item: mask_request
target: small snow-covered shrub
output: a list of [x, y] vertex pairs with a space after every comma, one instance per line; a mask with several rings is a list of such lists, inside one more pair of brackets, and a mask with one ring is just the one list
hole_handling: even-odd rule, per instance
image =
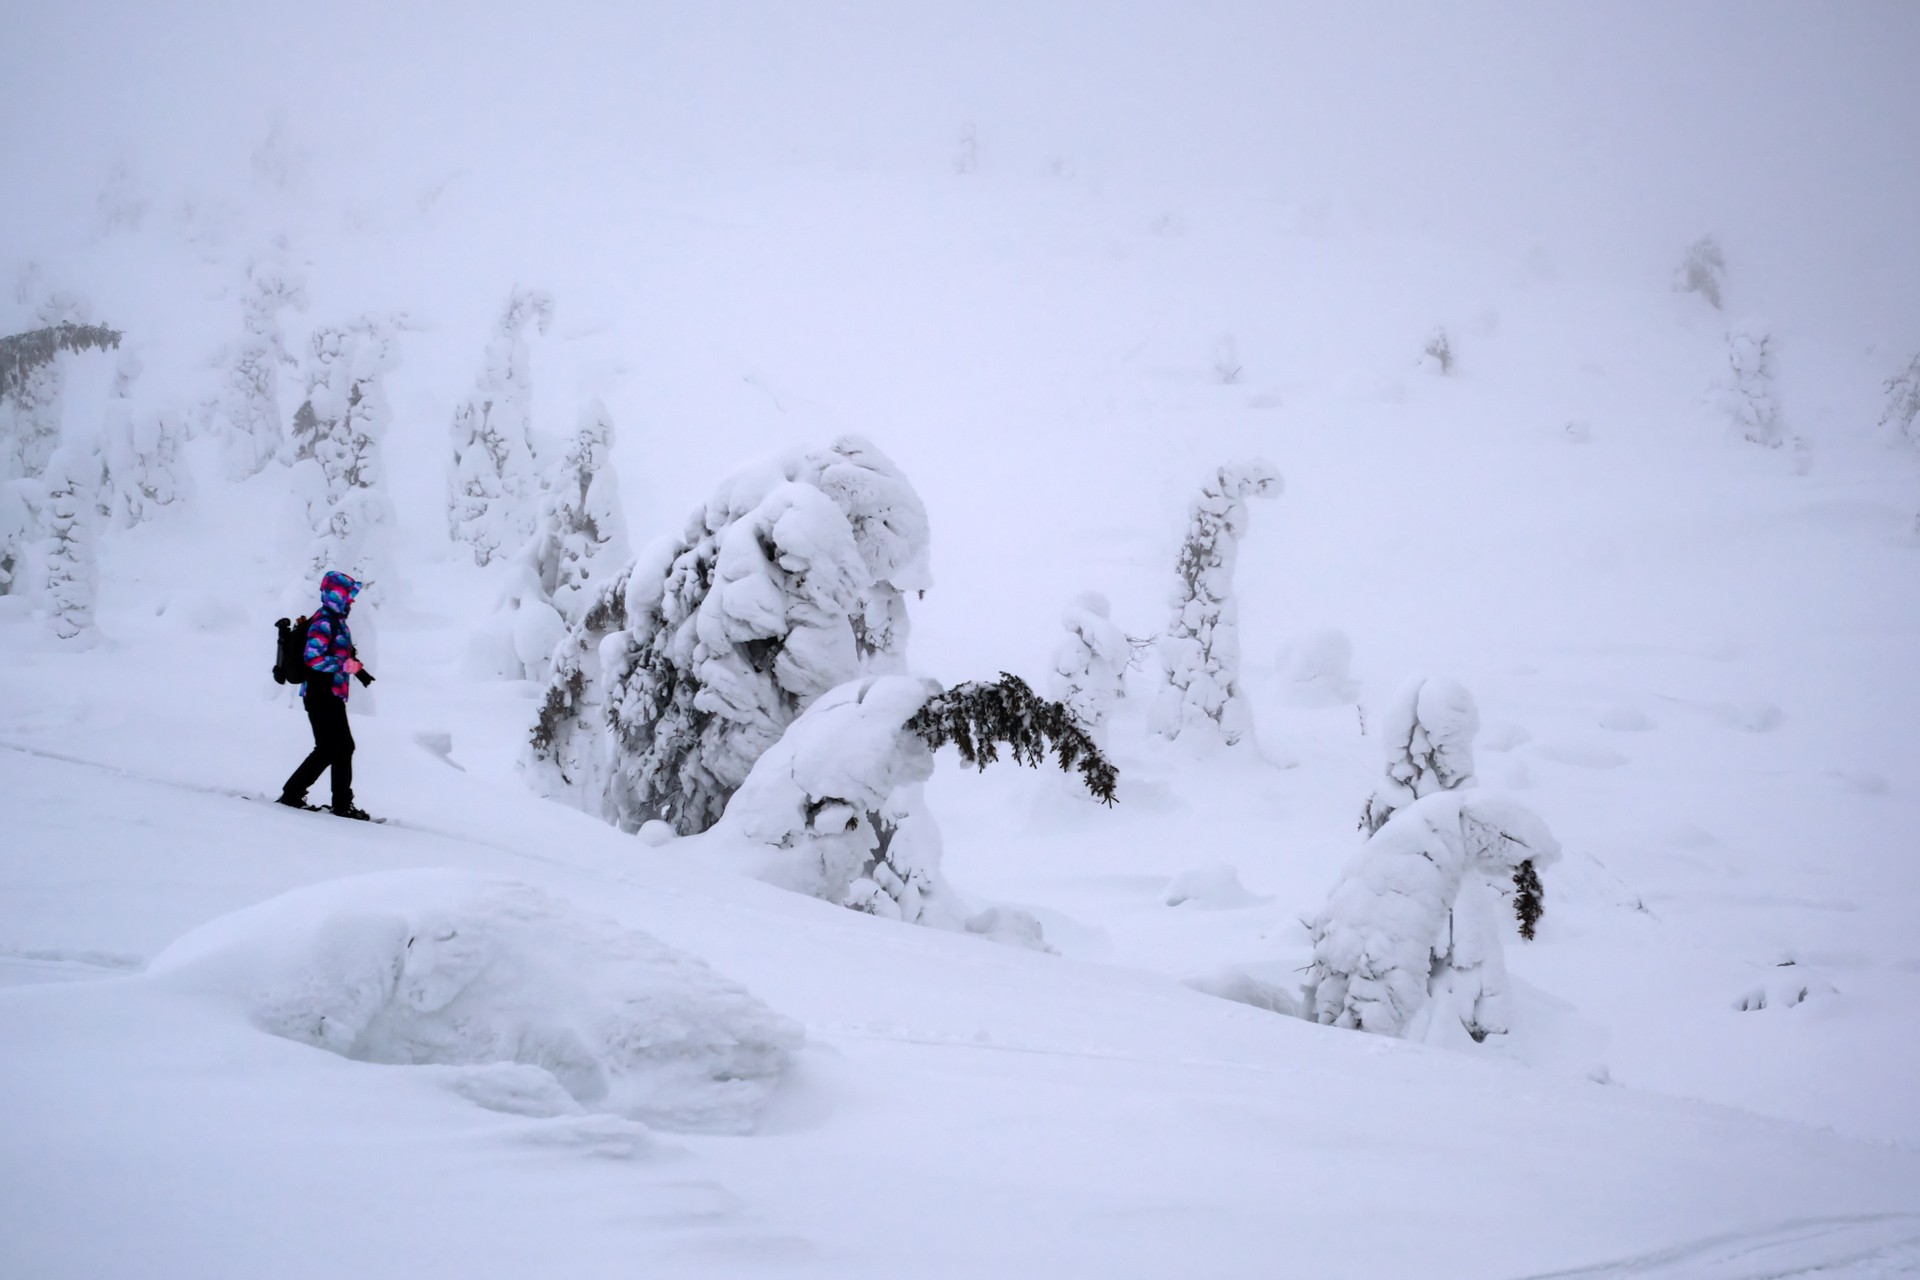
[[1458, 789], [1471, 783], [1474, 773], [1473, 740], [1479, 729], [1479, 717], [1472, 695], [1455, 680], [1430, 677], [1410, 683], [1397, 695], [1382, 718], [1379, 731], [1385, 756], [1385, 777], [1366, 804], [1359, 825], [1369, 835], [1379, 830], [1396, 810], [1437, 791]]
[[365, 1062], [455, 1068], [454, 1087], [475, 1097], [506, 1063], [538, 1071], [512, 1108], [542, 1114], [588, 1111], [615, 1114], [669, 1130], [740, 1133], [750, 1130], [801, 1042], [803, 1030], [700, 961], [605, 917], [588, 914], [521, 882], [434, 869], [360, 876], [304, 888], [213, 921], [177, 941], [152, 962], [152, 980], [215, 996], [263, 1031]]
[[1077, 765], [1089, 790], [1111, 804], [1116, 773], [1060, 704], [1038, 699], [1019, 679], [1004, 674], [997, 684], [969, 683], [944, 691], [932, 680], [901, 676], [873, 676], [843, 684], [814, 702], [759, 759], [729, 804], [720, 828], [768, 848], [740, 868], [758, 878], [844, 906], [905, 921], [1023, 939], [1026, 929], [1015, 914], [971, 921], [941, 874], [939, 829], [922, 804], [919, 786], [931, 775], [936, 749], [953, 742], [967, 762], [984, 768], [1004, 745], [1018, 762], [1037, 767], [1050, 748], [1063, 769]]
[[1748, 321], [1734, 327], [1727, 336], [1729, 372], [1722, 380], [1720, 389], [1723, 404], [1733, 423], [1747, 440], [1770, 448], [1779, 447], [1784, 441], [1781, 411], [1774, 385], [1774, 341], [1761, 322]]
[[[648, 548], [626, 574], [623, 625], [598, 646], [608, 774], [593, 778], [600, 791], [566, 797], [630, 830], [658, 818], [686, 835], [712, 827], [754, 764], [806, 707], [828, 690], [862, 675], [899, 671], [909, 634], [904, 592], [928, 586], [926, 511], [904, 474], [866, 440], [848, 435], [826, 449], [788, 455], [731, 477], [690, 520], [682, 538]], [[553, 742], [574, 742], [596, 730], [560, 723], [595, 706], [550, 688], [535, 735], [533, 778], [546, 786], [561, 774], [545, 757]], [[554, 679], [571, 683], [584, 678], [584, 667], [557, 661]], [[584, 643], [570, 638], [565, 647], [578, 654]]]
[[1362, 847], [1344, 871], [1311, 929], [1315, 949], [1304, 996], [1311, 1016], [1318, 1022], [1396, 1036], [1423, 1029], [1413, 1023], [1432, 997], [1445, 993], [1445, 1004], [1476, 1039], [1505, 1029], [1505, 973], [1495, 909], [1486, 884], [1510, 879], [1523, 861], [1542, 867], [1559, 856], [1559, 844], [1538, 817], [1515, 802], [1477, 791], [1438, 791], [1399, 810]]
[[1880, 426], [1890, 426], [1907, 442], [1920, 446], [1920, 435], [1916, 434], [1915, 422], [1920, 419], [1920, 354], [1916, 354], [1904, 370], [1887, 381], [1884, 388], [1888, 396], [1887, 406], [1880, 420]]
[[1455, 362], [1455, 357], [1448, 334], [1444, 328], [1436, 328], [1429, 337], [1423, 349], [1423, 356], [1435, 371], [1444, 376], [1450, 374]]
[[1247, 524], [1247, 498], [1277, 496], [1283, 481], [1270, 463], [1257, 460], [1220, 467], [1189, 508], [1188, 528], [1176, 564], [1176, 586], [1172, 596], [1172, 615], [1159, 646], [1166, 683], [1152, 710], [1152, 728], [1163, 737], [1174, 738], [1196, 729], [1229, 745], [1239, 742], [1251, 729], [1251, 718], [1238, 684], [1240, 659], [1232, 581], [1237, 544]]
[[1716, 310], [1722, 309], [1725, 272], [1725, 261], [1721, 250], [1714, 237], [1704, 236], [1690, 245], [1675, 276], [1674, 289], [1678, 292], [1697, 292]]
[[1103, 736], [1106, 719], [1124, 693], [1124, 673], [1132, 661], [1131, 643], [1123, 631], [1111, 621], [1109, 603], [1102, 594], [1089, 592], [1077, 597], [1063, 613], [1062, 624], [1068, 634], [1055, 649], [1049, 691], [1097, 741]]
[[479, 566], [522, 547], [534, 533], [538, 482], [532, 443], [530, 355], [523, 332], [530, 323], [543, 335], [551, 323], [554, 299], [544, 291], [514, 288], [485, 349], [483, 366], [474, 391], [456, 408], [451, 425], [452, 458], [448, 512], [451, 537], [469, 544]]

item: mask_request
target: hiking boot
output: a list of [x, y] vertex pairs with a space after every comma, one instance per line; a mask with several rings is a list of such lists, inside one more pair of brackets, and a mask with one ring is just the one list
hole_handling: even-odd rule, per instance
[[345, 806], [334, 806], [329, 810], [333, 815], [354, 820], [366, 821], [370, 820], [370, 814], [350, 804]]
[[310, 808], [304, 797], [296, 796], [289, 794], [282, 794], [275, 802], [281, 805], [304, 810]]

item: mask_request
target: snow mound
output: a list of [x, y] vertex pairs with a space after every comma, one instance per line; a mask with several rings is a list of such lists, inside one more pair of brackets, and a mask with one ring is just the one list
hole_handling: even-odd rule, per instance
[[1230, 864], [1221, 863], [1186, 870], [1172, 877], [1164, 892], [1163, 899], [1166, 905], [1175, 907], [1190, 903], [1199, 909], [1214, 910], [1233, 909], [1257, 904], [1262, 900], [1244, 887], [1239, 879], [1237, 869]]
[[1349, 678], [1353, 647], [1350, 637], [1337, 629], [1323, 628], [1306, 632], [1291, 639], [1281, 646], [1278, 655], [1283, 700], [1287, 705], [1305, 708], [1325, 707], [1351, 704], [1357, 697], [1357, 685]]
[[[353, 877], [298, 890], [211, 922], [174, 943], [150, 967], [156, 979], [232, 1002], [249, 1021], [265, 1031], [364, 1062], [467, 1068], [479, 1084], [511, 1078], [519, 1095], [552, 1114], [575, 1109], [607, 1113], [678, 1131], [750, 1131], [802, 1038], [803, 1030], [697, 960], [604, 917], [592, 916], [523, 883], [455, 871], [412, 871]], [[553, 1082], [533, 1089], [534, 1069]], [[520, 1064], [522, 1069], [503, 1077], [503, 1064]]]

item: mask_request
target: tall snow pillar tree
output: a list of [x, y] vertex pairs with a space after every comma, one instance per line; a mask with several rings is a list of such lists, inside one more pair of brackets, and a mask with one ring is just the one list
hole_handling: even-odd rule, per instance
[[477, 565], [484, 566], [497, 556], [517, 551], [534, 534], [538, 480], [531, 439], [530, 353], [523, 332], [530, 322], [543, 335], [551, 324], [554, 299], [544, 291], [515, 288], [486, 346], [483, 367], [472, 394], [455, 410], [451, 427], [452, 457], [448, 514], [451, 538], [469, 543]]
[[1194, 732], [1229, 745], [1239, 742], [1251, 730], [1251, 717], [1239, 686], [1240, 661], [1236, 606], [1231, 593], [1238, 541], [1248, 525], [1247, 498], [1278, 496], [1284, 481], [1272, 465], [1258, 459], [1220, 467], [1191, 505], [1186, 536], [1179, 553], [1170, 622], [1158, 646], [1167, 683], [1151, 710], [1151, 727], [1169, 740]]

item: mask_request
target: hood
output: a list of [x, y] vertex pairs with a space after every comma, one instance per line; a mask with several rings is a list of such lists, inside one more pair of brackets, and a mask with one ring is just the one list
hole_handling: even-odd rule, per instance
[[322, 607], [344, 616], [349, 612], [354, 599], [361, 589], [362, 583], [339, 571], [330, 571], [323, 577], [321, 585]]

